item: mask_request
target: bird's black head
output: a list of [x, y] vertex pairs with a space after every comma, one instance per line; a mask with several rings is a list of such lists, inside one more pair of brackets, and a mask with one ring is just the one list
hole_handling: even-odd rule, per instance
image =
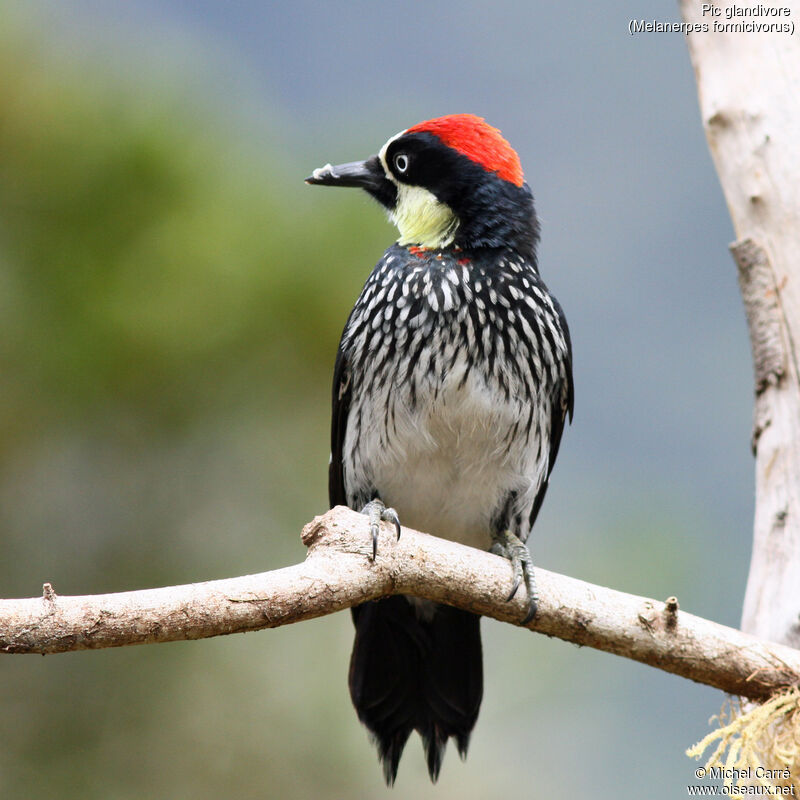
[[531, 192], [524, 180], [518, 156], [498, 131], [476, 116], [463, 114], [443, 117], [423, 122], [391, 138], [377, 155], [365, 161], [319, 168], [306, 181], [314, 184], [362, 187], [385, 207], [400, 232], [400, 243], [435, 248], [455, 246], [467, 249], [509, 247], [525, 255], [533, 256], [538, 238], [538, 226]]

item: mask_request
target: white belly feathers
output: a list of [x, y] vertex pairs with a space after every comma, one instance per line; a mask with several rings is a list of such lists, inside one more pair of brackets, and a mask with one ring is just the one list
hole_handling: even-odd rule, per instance
[[[424, 383], [417, 388], [416, 403], [412, 403], [407, 391], [394, 387], [386, 391], [391, 414], [383, 413], [387, 405], [373, 402], [353, 410], [361, 414], [361, 441], [356, 450], [371, 454], [370, 462], [361, 464], [384, 503], [396, 509], [403, 525], [483, 549], [490, 547], [492, 518], [502, 507], [511, 492], [516, 492], [518, 505], [529, 508], [547, 471], [546, 452], [537, 458], [538, 443], [518, 434], [530, 416], [530, 407], [511, 394], [507, 400], [490, 390], [475, 369], [463, 381], [466, 365], [461, 358], [438, 386]], [[543, 398], [536, 411], [541, 420], [549, 418], [549, 401]], [[344, 452], [353, 452], [354, 427], [349, 428]], [[524, 539], [529, 530], [519, 531]]]

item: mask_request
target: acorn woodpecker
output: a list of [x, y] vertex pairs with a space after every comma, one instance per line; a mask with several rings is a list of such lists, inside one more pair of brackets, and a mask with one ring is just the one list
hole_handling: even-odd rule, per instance
[[[400, 521], [416, 529], [504, 555], [513, 565], [509, 601], [524, 582], [528, 600], [527, 621], [537, 613], [533, 565], [525, 543], [545, 495], [567, 415], [573, 415], [573, 390], [570, 337], [563, 311], [539, 276], [536, 253], [539, 231], [531, 190], [524, 180], [518, 155], [497, 130], [475, 115], [457, 114], [425, 121], [390, 138], [377, 155], [363, 161], [319, 168], [306, 181], [311, 184], [363, 188], [384, 207], [401, 235], [373, 269], [346, 323], [335, 362], [329, 490], [331, 505], [343, 504], [370, 515], [374, 559], [380, 520], [391, 522], [400, 536]], [[413, 597], [394, 596], [353, 608], [356, 633], [348, 684], [359, 718], [373, 735], [388, 785], [394, 782], [403, 748], [413, 729], [421, 734], [431, 780], [437, 779], [447, 741], [452, 736], [463, 759], [478, 714], [483, 690], [479, 616]]]

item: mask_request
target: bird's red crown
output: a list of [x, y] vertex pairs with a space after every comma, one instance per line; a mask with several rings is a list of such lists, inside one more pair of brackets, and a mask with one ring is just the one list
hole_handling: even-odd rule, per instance
[[424, 121], [408, 129], [408, 133], [429, 133], [435, 135], [446, 145], [458, 151], [471, 160], [481, 165], [488, 171], [495, 173], [502, 179], [521, 187], [523, 183], [523, 173], [519, 157], [497, 128], [490, 126], [483, 118], [470, 114], [455, 114]]

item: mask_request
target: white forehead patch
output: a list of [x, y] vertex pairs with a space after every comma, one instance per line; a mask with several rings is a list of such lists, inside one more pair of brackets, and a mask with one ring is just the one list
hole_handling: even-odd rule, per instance
[[389, 169], [386, 159], [386, 152], [391, 143], [404, 135], [408, 130], [403, 130], [390, 138], [382, 147], [378, 155], [387, 176], [397, 184]]

